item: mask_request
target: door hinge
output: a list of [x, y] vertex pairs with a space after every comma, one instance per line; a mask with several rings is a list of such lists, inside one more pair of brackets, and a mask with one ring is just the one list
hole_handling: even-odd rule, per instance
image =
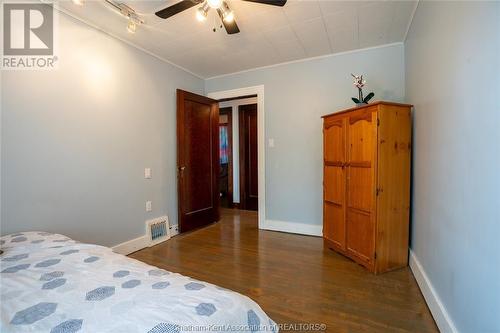
[[376, 190], [376, 196], [378, 196], [382, 191], [383, 193], [383, 189], [379, 187], [377, 187]]
[[377, 126], [380, 126], [380, 120], [381, 119], [377, 118]]
[[377, 257], [377, 253], [375, 251], [374, 255], [374, 259], [378, 258]]

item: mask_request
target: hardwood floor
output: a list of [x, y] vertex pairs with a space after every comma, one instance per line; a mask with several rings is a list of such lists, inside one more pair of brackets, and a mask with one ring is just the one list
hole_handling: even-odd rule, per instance
[[410, 270], [406, 268], [375, 276], [350, 260], [324, 247], [322, 238], [257, 230], [257, 212], [231, 210], [222, 210], [222, 218], [220, 222], [195, 231], [177, 236], [162, 244], [133, 253], [131, 257], [156, 266], [243, 293], [256, 301], [271, 318], [280, 324], [303, 323], [323, 323], [327, 325], [327, 332], [438, 332], [436, 326]]

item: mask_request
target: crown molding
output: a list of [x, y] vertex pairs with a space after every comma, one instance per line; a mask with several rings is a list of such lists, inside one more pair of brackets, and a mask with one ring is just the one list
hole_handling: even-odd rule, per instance
[[287, 65], [292, 64], [310, 61], [322, 59], [339, 56], [366, 51], [383, 48], [396, 46], [403, 45], [403, 42], [397, 42], [370, 47], [358, 49], [335, 53], [312, 57], [299, 59], [275, 64], [258, 67], [244, 70], [225, 74], [205, 78], [205, 80], [208, 80], [220, 78], [254, 71]]

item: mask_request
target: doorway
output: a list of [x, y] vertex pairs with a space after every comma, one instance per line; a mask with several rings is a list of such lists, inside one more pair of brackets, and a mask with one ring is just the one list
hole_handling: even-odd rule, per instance
[[[263, 84], [258, 86], [253, 86], [213, 92], [208, 93], [207, 96], [213, 99], [220, 101], [226, 99], [240, 98], [243, 96], [253, 96], [257, 95], [257, 133], [258, 172], [258, 225], [259, 229], [273, 229], [271, 222], [266, 220], [265, 173], [265, 127], [264, 88]], [[236, 192], [236, 188], [239, 192], [239, 182], [236, 182], [233, 178], [233, 202], [240, 196]], [[239, 151], [234, 144], [235, 137], [239, 137], [240, 136], [233, 135], [233, 159], [235, 162], [237, 153], [239, 157]], [[233, 133], [236, 133], [236, 126], [239, 127], [234, 117], [232, 118], [233, 127]], [[233, 167], [233, 171], [239, 168], [239, 163], [234, 163]]]
[[220, 165], [219, 186], [221, 207], [257, 211], [258, 207], [258, 139], [257, 95], [250, 95], [219, 100], [219, 149]]

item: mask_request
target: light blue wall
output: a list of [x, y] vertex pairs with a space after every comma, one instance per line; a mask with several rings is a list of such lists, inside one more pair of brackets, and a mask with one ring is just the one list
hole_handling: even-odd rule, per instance
[[259, 85], [265, 85], [265, 122], [266, 140], [274, 138], [275, 148], [266, 147], [266, 211], [267, 219], [318, 225], [322, 225], [322, 121], [321, 116], [354, 105], [350, 99], [358, 93], [352, 84], [350, 73], [364, 73], [367, 80], [367, 91], [374, 91], [376, 100], [402, 101], [404, 94], [404, 53], [402, 44], [386, 47], [355, 52], [256, 70], [207, 80], [205, 87], [207, 93], [217, 91]]
[[[144, 235], [144, 220], [166, 214], [177, 224], [175, 93], [177, 87], [203, 94], [204, 81], [61, 14], [60, 19], [60, 55], [59, 69], [52, 71], [2, 71], [1, 195], [2, 201], [1, 234], [35, 229], [61, 233], [82, 241], [111, 246]], [[144, 167], [152, 167], [153, 179], [144, 180]], [[145, 213], [145, 200], [153, 200], [152, 213]]]
[[460, 333], [500, 332], [500, 136], [500, 2], [443, 2], [421, 1], [410, 29], [405, 47], [407, 101], [414, 104], [413, 204], [411, 247]]

